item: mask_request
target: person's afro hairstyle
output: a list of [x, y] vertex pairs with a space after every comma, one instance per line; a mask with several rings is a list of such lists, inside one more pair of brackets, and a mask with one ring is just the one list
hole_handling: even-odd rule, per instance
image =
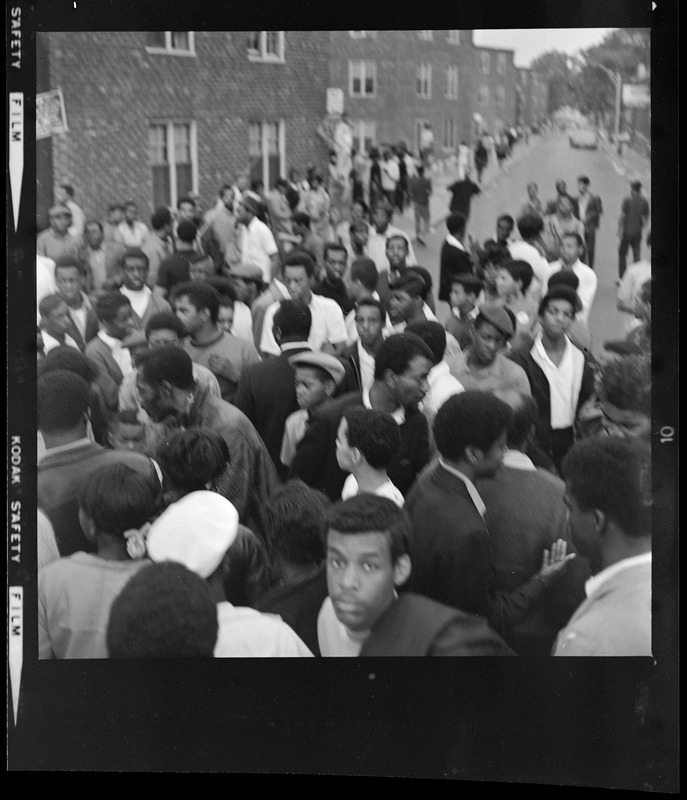
[[195, 380], [193, 376], [193, 363], [190, 356], [186, 351], [174, 344], [171, 344], [145, 351], [141, 356], [138, 366], [139, 372], [146, 382], [156, 388], [164, 381], [169, 382], [172, 386], [189, 391], [195, 387]]
[[649, 416], [651, 412], [651, 358], [647, 355], [628, 355], [622, 358], [610, 360], [602, 368], [600, 390], [601, 398], [621, 410], [641, 413]]
[[433, 429], [436, 446], [443, 458], [455, 461], [463, 459], [466, 447], [473, 446], [485, 452], [491, 448], [501, 433], [509, 427], [513, 411], [507, 404], [491, 393], [474, 390], [469, 390], [449, 398], [439, 409], [436, 416]]
[[179, 563], [168, 561], [144, 566], [128, 581], [111, 606], [106, 635], [106, 647], [110, 658], [162, 658], [213, 657], [219, 626], [216, 605], [209, 584], [202, 578]]
[[89, 384], [95, 381], [99, 375], [97, 364], [90, 358], [74, 347], [66, 345], [61, 345], [49, 351], [44, 361], [38, 366], [38, 375], [41, 376], [56, 370], [67, 370], [80, 376]]
[[66, 369], [57, 369], [40, 375], [37, 382], [37, 417], [38, 429], [43, 433], [54, 434], [75, 428], [82, 420], [88, 409], [91, 397], [91, 389], [89, 383], [76, 372]]
[[417, 335], [426, 343], [432, 352], [433, 356], [432, 360], [434, 365], [438, 364], [443, 360], [446, 348], [447, 340], [445, 328], [438, 322], [430, 320], [418, 320], [407, 325], [406, 331]]
[[381, 410], [353, 407], [346, 410], [343, 415], [347, 423], [347, 432], [346, 436], [350, 447], [357, 448], [370, 466], [374, 469], [386, 468], [397, 453], [400, 446], [400, 430], [398, 424], [390, 414]]
[[432, 363], [433, 357], [431, 349], [421, 338], [412, 333], [402, 333], [400, 334], [393, 334], [383, 341], [376, 355], [375, 362], [374, 380], [382, 380], [387, 370], [389, 370], [396, 375], [401, 375], [407, 370], [410, 363], [413, 359], [419, 356], [426, 358]]
[[326, 495], [297, 479], [293, 479], [274, 489], [263, 509], [267, 543], [269, 551], [279, 555], [287, 562], [305, 565], [320, 563], [324, 557], [321, 534], [324, 515], [331, 503]]
[[195, 427], [182, 430], [175, 430], [166, 435], [158, 444], [155, 451], [155, 457], [167, 481], [175, 488], [188, 492], [205, 490], [208, 483], [216, 481], [226, 468], [230, 461], [230, 455], [227, 443], [219, 433], [209, 428]]

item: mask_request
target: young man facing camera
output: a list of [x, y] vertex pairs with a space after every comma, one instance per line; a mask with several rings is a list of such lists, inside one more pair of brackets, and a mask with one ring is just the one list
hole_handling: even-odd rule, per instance
[[318, 639], [322, 656], [427, 656], [508, 655], [512, 653], [484, 621], [417, 595], [405, 593], [399, 597], [396, 590], [408, 580], [411, 570], [409, 551], [410, 523], [406, 513], [390, 499], [370, 494], [359, 494], [328, 509], [325, 515], [325, 533], [328, 597], [323, 604], [318, 619]]

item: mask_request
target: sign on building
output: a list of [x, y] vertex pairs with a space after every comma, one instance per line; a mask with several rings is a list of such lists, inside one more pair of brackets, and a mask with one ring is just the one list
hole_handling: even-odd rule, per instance
[[647, 108], [650, 104], [650, 99], [649, 86], [645, 84], [638, 85], [628, 84], [623, 85], [622, 97], [623, 103], [627, 108]]
[[343, 114], [344, 110], [344, 91], [340, 88], [328, 88], [326, 98], [326, 110], [327, 114]]
[[47, 138], [54, 134], [68, 132], [63, 94], [60, 88], [46, 92], [38, 93], [36, 97], [36, 140]]

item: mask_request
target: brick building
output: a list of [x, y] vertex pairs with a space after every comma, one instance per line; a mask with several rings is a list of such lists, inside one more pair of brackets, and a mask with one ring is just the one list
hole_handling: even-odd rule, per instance
[[230, 32], [55, 32], [38, 34], [38, 92], [62, 89], [68, 130], [37, 142], [39, 228], [45, 226], [55, 184], [65, 180], [75, 187], [77, 201], [87, 213], [103, 218], [108, 203], [132, 199], [138, 204], [145, 222], [154, 205], [175, 205], [178, 198], [190, 192], [198, 193], [206, 207], [214, 203], [219, 186], [244, 169], [269, 186], [293, 166], [304, 170], [307, 164], [326, 165], [326, 149], [315, 131], [325, 113], [329, 58], [329, 32], [308, 31]]
[[431, 124], [435, 135], [436, 153], [443, 154], [453, 153], [462, 140], [470, 142], [476, 130], [474, 113], [479, 113], [484, 128], [494, 132], [506, 125], [515, 124], [515, 74], [512, 51], [496, 51], [474, 47], [472, 30], [416, 30], [394, 31], [331, 31], [330, 86], [344, 90], [346, 110], [354, 127], [356, 148], [404, 142], [414, 151], [419, 150], [419, 137], [425, 121]]

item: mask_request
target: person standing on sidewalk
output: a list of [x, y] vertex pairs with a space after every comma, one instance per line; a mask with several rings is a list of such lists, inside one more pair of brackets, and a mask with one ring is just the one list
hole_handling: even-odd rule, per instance
[[471, 201], [473, 196], [479, 194], [481, 190], [478, 184], [474, 183], [471, 178], [471, 173], [468, 168], [463, 177], [461, 177], [447, 189], [451, 194], [451, 198], [449, 206], [449, 210], [451, 214], [460, 213], [464, 215], [466, 220], [466, 226], [469, 219], [470, 213]]
[[431, 179], [425, 176], [425, 170], [424, 166], [418, 166], [416, 175], [410, 178], [409, 183], [409, 195], [414, 207], [415, 223], [415, 241], [423, 246], [426, 245], [423, 235], [428, 233], [430, 228], [430, 211], [429, 202], [432, 191], [432, 184]]
[[477, 142], [474, 153], [474, 162], [478, 180], [481, 184], [481, 176], [488, 163], [489, 156], [488, 151], [485, 145], [484, 139], [480, 137]]
[[648, 219], [650, 211], [649, 204], [641, 192], [642, 185], [640, 181], [634, 181], [630, 184], [631, 194], [622, 201], [621, 212], [618, 229], [618, 235], [620, 242], [618, 253], [619, 257], [619, 278], [622, 279], [626, 269], [628, 248], [632, 247], [634, 263], [640, 260], [642, 231]]
[[596, 232], [600, 222], [600, 217], [603, 212], [603, 205], [600, 197], [591, 193], [589, 189], [590, 180], [587, 176], [583, 175], [578, 178], [578, 186], [579, 194], [577, 201], [579, 216], [584, 225], [585, 232], [586, 264], [593, 269], [594, 263]]
[[395, 157], [390, 150], [385, 150], [382, 157], [382, 162], [380, 163], [382, 192], [393, 209], [396, 205], [396, 189], [401, 177], [399, 164]]

